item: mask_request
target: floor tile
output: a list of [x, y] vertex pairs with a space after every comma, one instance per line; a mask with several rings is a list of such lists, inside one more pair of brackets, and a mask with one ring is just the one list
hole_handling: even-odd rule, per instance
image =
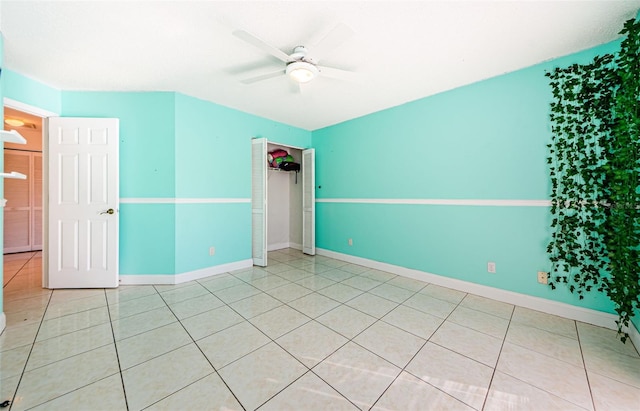
[[213, 292], [214, 294], [224, 302], [230, 304], [234, 302], [260, 293], [260, 290], [248, 284], [242, 284], [234, 286]]
[[310, 273], [301, 269], [291, 269], [293, 270], [288, 270], [277, 274], [278, 276], [290, 281], [294, 282], [302, 280], [302, 279], [310, 277], [314, 275]]
[[105, 410], [121, 410], [126, 409], [126, 403], [120, 375], [116, 374], [105, 378], [71, 392], [31, 409], [40, 411], [49, 410], [90, 410], [94, 411]]
[[397, 303], [402, 303], [415, 294], [415, 292], [399, 287], [386, 283], [384, 283], [379, 286], [369, 290], [369, 293], [388, 299]]
[[342, 281], [341, 283], [363, 291], [367, 291], [380, 285], [382, 282], [371, 279], [364, 277], [359, 276], [355, 276]]
[[224, 304], [220, 299], [213, 295], [208, 293], [203, 295], [176, 303], [169, 304], [169, 307], [178, 319], [185, 319], [201, 313], [206, 312], [224, 305]]
[[510, 304], [471, 294], [469, 294], [461, 301], [460, 306], [472, 309], [506, 319], [510, 320], [514, 310], [514, 306]]
[[98, 325], [108, 323], [110, 321], [107, 307], [100, 307], [95, 309], [84, 311], [77, 313], [55, 318], [50, 320], [43, 321], [38, 332], [36, 341], [40, 341], [44, 340]]
[[251, 285], [262, 291], [265, 291], [285, 285], [290, 283], [290, 281], [286, 279], [276, 275], [271, 275], [250, 281]]
[[458, 306], [451, 314], [447, 320], [463, 326], [476, 330], [500, 339], [504, 339], [509, 324], [509, 320], [464, 307]]
[[238, 285], [243, 282], [247, 282], [268, 276], [272, 275], [272, 274], [259, 267], [252, 267], [247, 269], [236, 271], [234, 271], [230, 274], [235, 278], [236, 282], [230, 285], [226, 285], [222, 287], [218, 287], [217, 284], [213, 284], [213, 286], [218, 288], [210, 288], [209, 282], [214, 280], [200, 280], [200, 282], [213, 292], [220, 289], [227, 288], [230, 286]]
[[294, 329], [311, 320], [310, 318], [299, 312], [287, 306], [281, 306], [251, 319], [250, 322], [272, 339], [276, 339]]
[[175, 393], [155, 403], [145, 410], [150, 411], [201, 410], [216, 409], [228, 411], [242, 411], [241, 406], [231, 392], [218, 375], [217, 373], [212, 373]]
[[425, 282], [406, 277], [401, 276], [397, 276], [392, 279], [386, 282], [387, 284], [399, 287], [410, 291], [417, 292], [424, 288], [428, 284]]
[[502, 346], [503, 340], [491, 336], [456, 324], [449, 321], [445, 321], [430, 339], [430, 341], [450, 350], [475, 360], [488, 366], [495, 368]]
[[84, 329], [35, 343], [29, 358], [26, 369], [28, 371], [56, 362], [75, 355], [90, 351], [109, 344], [113, 344], [113, 336], [110, 324], [107, 323]]
[[277, 263], [273, 264], [269, 264], [267, 267], [264, 267], [265, 271], [266, 271], [272, 274], [277, 274], [291, 269], [291, 266], [288, 265], [283, 263]]
[[194, 343], [138, 365], [122, 372], [126, 395], [130, 410], [140, 410], [174, 393], [213, 372], [212, 367]]
[[106, 290], [107, 300], [109, 304], [115, 304], [120, 303], [134, 299], [147, 296], [152, 294], [156, 294], [157, 292], [153, 287], [147, 286], [121, 286], [115, 289], [110, 289]]
[[204, 295], [210, 294], [210, 291], [198, 283], [194, 281], [192, 284], [175, 289], [170, 290], [161, 292], [160, 294], [163, 300], [169, 305], [175, 304], [180, 302]]
[[[589, 389], [585, 369], [565, 363], [560, 368], [556, 359], [510, 343], [505, 343], [498, 362], [496, 370], [504, 373], [580, 406], [586, 409], [592, 409]], [[548, 383], [553, 380], [552, 384]]]
[[38, 323], [39, 324], [42, 320], [45, 313], [46, 307], [41, 308], [18, 311], [5, 312], [5, 316], [6, 326], [12, 326], [22, 324]]
[[307, 265], [305, 265], [302, 269], [309, 272], [313, 274], [321, 274], [328, 271], [332, 270], [332, 268], [326, 265], [314, 262], [314, 263]]
[[355, 411], [359, 408], [347, 400], [330, 386], [312, 373], [308, 372], [289, 386], [272, 398], [259, 409], [262, 411], [270, 411], [295, 410], [304, 407], [304, 411], [315, 411], [334, 410]]
[[401, 305], [396, 308], [384, 316], [382, 320], [403, 330], [428, 340], [444, 320], [429, 314]]
[[151, 295], [131, 300], [109, 306], [109, 312], [112, 320], [120, 319], [137, 314], [163, 307], [167, 307], [165, 301], [161, 298], [159, 294], [153, 294]]
[[21, 378], [21, 375], [17, 375], [12, 377], [0, 378], [0, 402], [8, 401], [13, 402], [15, 393]]
[[473, 411], [474, 409], [453, 397], [412, 375], [403, 371], [371, 409], [375, 411], [408, 410], [422, 411], [427, 409], [434, 410], [467, 411]]
[[288, 303], [289, 306], [306, 315], [311, 318], [316, 318], [338, 306], [340, 303], [323, 295], [316, 293], [311, 293]]
[[455, 304], [459, 304], [463, 300], [466, 295], [464, 292], [440, 286], [433, 284], [429, 284], [419, 291], [419, 293], [428, 295], [435, 298], [449, 302]]
[[348, 342], [348, 339], [332, 330], [315, 321], [311, 321], [275, 340], [279, 345], [308, 367], [312, 368], [343, 345]]
[[221, 376], [236, 396], [245, 409], [255, 409], [304, 374], [308, 369], [276, 344], [272, 342], [219, 370]]
[[[23, 371], [29, 355], [31, 351], [31, 345], [26, 345], [20, 347], [0, 352], [0, 378], [3, 379], [21, 375]], [[0, 402], [4, 401], [1, 397]]]
[[79, 300], [85, 301], [93, 297], [102, 297], [97, 299], [100, 303], [104, 303], [105, 293], [106, 290], [100, 289], [55, 289], [52, 293], [50, 301], [50, 305], [65, 304], [63, 305], [73, 304], [72, 301]]
[[215, 368], [218, 370], [272, 341], [248, 321], [244, 321], [197, 341], [197, 344]]
[[[532, 411], [544, 410], [553, 411], [584, 411], [584, 408], [563, 399], [546, 391], [535, 387], [501, 372], [496, 372], [493, 379], [485, 405], [484, 410], [489, 411], [515, 410]], [[605, 410], [623, 410], [616, 408], [602, 408]]]
[[112, 324], [113, 333], [116, 341], [149, 331], [150, 330], [178, 321], [175, 316], [168, 307], [164, 306], [157, 309], [151, 310], [113, 321]]
[[340, 270], [348, 272], [354, 274], [358, 275], [366, 271], [370, 271], [368, 270], [370, 269], [364, 266], [353, 264], [347, 264], [340, 267]]
[[230, 307], [244, 317], [248, 319], [269, 311], [283, 304], [282, 302], [265, 293], [260, 293], [235, 302], [229, 305]]
[[220, 275], [197, 281], [211, 292], [215, 292], [227, 288], [239, 285], [244, 284], [243, 280], [248, 281], [255, 279], [252, 277], [259, 278], [268, 275], [264, 270], [257, 270], [253, 271], [249, 271], [238, 274], [234, 276], [230, 275]]
[[538, 328], [529, 327], [520, 323], [511, 323], [505, 341], [518, 345], [571, 364], [580, 367], [584, 367], [582, 352], [578, 340], [567, 337], [542, 330]]
[[36, 337], [38, 330], [39, 324], [35, 323], [31, 323], [25, 324], [11, 326], [7, 326], [0, 336], [0, 351], [8, 350], [33, 343]]
[[476, 409], [481, 409], [487, 394], [493, 372], [492, 368], [432, 343], [427, 343], [407, 366], [406, 371]]
[[413, 357], [422, 347], [425, 344], [426, 340], [404, 331], [387, 323], [381, 321], [374, 324], [353, 339], [354, 342], [378, 355], [386, 360], [403, 369]]
[[337, 282], [341, 282], [346, 280], [355, 276], [355, 274], [349, 273], [345, 271], [340, 270], [336, 268], [333, 268], [318, 274], [324, 277]]
[[363, 293], [363, 291], [357, 289], [340, 283], [337, 283], [317, 291], [319, 293], [335, 300], [343, 303], [350, 300]]
[[360, 311], [376, 318], [381, 318], [399, 305], [397, 303], [369, 293], [364, 293], [346, 302], [345, 304]]
[[640, 402], [640, 388], [628, 385], [595, 373], [589, 372], [589, 381], [596, 410], [636, 411], [638, 410]]
[[576, 322], [565, 318], [517, 306], [514, 310], [512, 322], [522, 324], [574, 339], [577, 339], [577, 335]]
[[336, 283], [336, 282], [325, 277], [319, 276], [311, 276], [297, 281], [296, 283], [312, 290], [316, 291], [327, 287]]
[[292, 283], [288, 284], [284, 285], [267, 291], [268, 294], [280, 301], [287, 303], [309, 294], [313, 291], [300, 285]]
[[456, 305], [421, 293], [417, 293], [402, 303], [404, 305], [415, 309], [444, 319], [449, 316], [456, 307]]
[[182, 322], [187, 331], [191, 336], [196, 341], [202, 338], [239, 323], [245, 321], [240, 315], [227, 306], [223, 306], [213, 310], [203, 313], [197, 315], [184, 320]]
[[180, 323], [176, 322], [171, 324], [167, 325], [121, 340], [116, 343], [121, 369], [125, 370], [132, 367], [149, 360], [155, 358], [193, 342]]
[[396, 275], [391, 273], [374, 269], [369, 269], [361, 273], [359, 273], [360, 276], [372, 279], [378, 281], [382, 282], [386, 282], [396, 277]]
[[610, 378], [635, 387], [640, 389], [640, 357], [632, 356], [620, 353], [613, 350], [588, 347], [584, 347], [583, 352], [584, 360], [587, 370]]
[[335, 331], [349, 339], [353, 338], [377, 321], [377, 319], [369, 315], [344, 305], [340, 305], [334, 309], [318, 317], [316, 321]]
[[[102, 289], [102, 294], [93, 295], [88, 297], [79, 298], [63, 301], [59, 301], [55, 304], [51, 303], [48, 308], [44, 317], [46, 320], [80, 312], [106, 306], [107, 304], [106, 298]], [[56, 295], [54, 291], [52, 298]]]
[[354, 343], [348, 343], [314, 368], [313, 372], [329, 384], [341, 394], [349, 399], [361, 409], [368, 410], [399, 374], [401, 369]]
[[114, 344], [106, 346], [53, 363], [24, 373], [12, 406], [12, 410], [21, 410], [30, 408], [53, 399], [117, 373], [119, 369]]
[[593, 350], [602, 349], [606, 349], [614, 351], [618, 353], [634, 357], [639, 357], [637, 349], [633, 345], [628, 342], [626, 344], [621, 342], [617, 334], [617, 331], [583, 323], [581, 322], [576, 322], [577, 328], [580, 337], [580, 341], [584, 348]]

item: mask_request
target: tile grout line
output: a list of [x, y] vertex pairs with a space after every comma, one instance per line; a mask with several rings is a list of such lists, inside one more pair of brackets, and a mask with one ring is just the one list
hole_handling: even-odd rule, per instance
[[514, 305], [511, 311], [509, 322], [505, 331], [500, 348], [492, 373], [484, 400], [480, 409], [483, 411], [486, 405], [496, 372], [498, 372], [497, 368], [499, 363], [509, 330], [515, 311], [516, 306]]
[[[468, 405], [463, 401], [442, 390], [410, 372], [405, 369], [416, 357], [423, 348], [430, 342], [433, 344], [430, 340], [437, 332], [461, 303], [468, 294], [466, 292], [464, 297], [460, 300], [446, 317], [442, 321], [425, 341], [422, 345], [411, 358], [402, 368], [398, 374], [376, 400], [371, 407], [372, 409], [375, 405], [389, 389], [402, 373], [405, 372], [413, 376], [446, 395], [463, 404]], [[431, 283], [427, 283], [424, 287], [414, 293], [412, 297], [417, 294], [429, 285]], [[410, 297], [403, 302], [399, 304], [399, 306], [404, 304]], [[416, 335], [410, 332], [409, 332], [409, 334]], [[404, 306], [408, 308], [412, 307]], [[404, 330], [403, 331], [407, 332], [409, 331]], [[416, 310], [421, 312], [420, 310]]]
[[118, 347], [116, 341], [115, 332], [113, 326], [113, 321], [111, 315], [109, 299], [107, 297], [106, 288], [104, 294], [107, 306], [107, 313], [112, 334], [114, 348], [116, 355], [116, 359], [118, 363], [118, 369], [124, 397], [126, 409], [129, 410], [129, 406], [127, 396], [127, 391], [125, 386], [123, 374], [120, 360], [120, 356], [118, 351]]
[[[190, 344], [194, 344], [194, 345], [213, 369], [213, 372], [199, 379], [160, 399], [149, 405], [150, 406], [159, 402], [169, 397], [174, 394], [214, 373], [218, 376], [225, 386], [241, 407], [245, 410], [246, 409], [236, 394], [227, 383], [219, 372], [217, 368], [214, 366], [193, 337], [182, 322], [182, 320], [178, 317], [159, 291], [156, 289], [160, 296], [185, 332], [191, 340], [191, 343], [182, 346], [168, 352], [170, 352], [182, 348]], [[220, 300], [223, 304], [228, 305], [203, 285], [196, 281], [200, 286], [204, 288], [212, 295]], [[168, 354], [166, 352], [162, 355]], [[233, 310], [230, 306], [229, 308]], [[226, 328], [233, 327], [231, 326]]]

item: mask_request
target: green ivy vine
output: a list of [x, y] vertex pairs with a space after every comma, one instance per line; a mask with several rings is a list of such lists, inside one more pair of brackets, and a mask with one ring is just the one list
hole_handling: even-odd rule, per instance
[[629, 337], [625, 330], [634, 314], [640, 307], [640, 22], [632, 19], [626, 22], [620, 34], [625, 35], [619, 53], [597, 56], [590, 64], [575, 64], [546, 73], [549, 78], [553, 96], [551, 111], [552, 140], [547, 161], [550, 170], [552, 207], [551, 238], [547, 249], [552, 265], [549, 286], [554, 290], [557, 284], [564, 284], [582, 300], [585, 293], [594, 290], [605, 293], [613, 302], [619, 318], [616, 322], [622, 343]]

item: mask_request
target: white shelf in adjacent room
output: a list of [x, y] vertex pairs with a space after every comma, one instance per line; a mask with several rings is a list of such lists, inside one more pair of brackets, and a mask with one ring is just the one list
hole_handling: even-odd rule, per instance
[[25, 144], [27, 143], [26, 139], [15, 130], [9, 130], [11, 131], [4, 130], [0, 130], [0, 138], [5, 142], [20, 144]]

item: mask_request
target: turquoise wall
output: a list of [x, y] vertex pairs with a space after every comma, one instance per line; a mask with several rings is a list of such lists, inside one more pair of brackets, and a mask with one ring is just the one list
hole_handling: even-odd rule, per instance
[[[249, 202], [251, 195], [251, 138], [263, 137], [296, 146], [309, 147], [311, 142], [311, 132], [176, 93], [175, 150], [176, 172], [176, 197], [180, 199], [211, 199], [209, 203], [180, 203], [176, 205], [176, 272], [186, 272], [207, 267], [244, 260], [251, 258], [251, 206]], [[223, 199], [239, 199], [243, 202], [219, 203]], [[214, 257], [209, 255], [209, 249], [212, 245], [216, 250]]]
[[[549, 200], [550, 187], [546, 158], [550, 137], [549, 109], [551, 91], [544, 73], [554, 67], [589, 61], [595, 55], [615, 51], [620, 44], [614, 43], [463, 87], [312, 132], [312, 141], [317, 153], [316, 184], [317, 199], [450, 199]], [[606, 298], [593, 293], [582, 302], [563, 288], [553, 291], [537, 282], [537, 271], [550, 271], [550, 266], [546, 253], [550, 221], [548, 207], [539, 207], [326, 203], [319, 202], [317, 206], [317, 247], [489, 286], [613, 313], [613, 304]], [[488, 261], [496, 262], [497, 274], [486, 273]], [[348, 238], [353, 238], [353, 246], [348, 245]]]
[[35, 107], [54, 113], [61, 113], [61, 91], [38, 81], [27, 77], [11, 70], [3, 70], [3, 74], [5, 87], [4, 97], [10, 98]]

